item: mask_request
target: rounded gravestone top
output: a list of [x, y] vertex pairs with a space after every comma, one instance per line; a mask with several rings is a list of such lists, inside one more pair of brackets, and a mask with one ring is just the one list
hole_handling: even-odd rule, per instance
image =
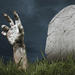
[[45, 52], [47, 56], [47, 57], [50, 61], [50, 59], [61, 58], [59, 57], [65, 58], [66, 55], [72, 52], [74, 55], [75, 53], [74, 54], [75, 48], [75, 5], [72, 5], [68, 6], [63, 9], [53, 18], [49, 24], [48, 29], [48, 35], [47, 33], [48, 37], [47, 35], [46, 45]]

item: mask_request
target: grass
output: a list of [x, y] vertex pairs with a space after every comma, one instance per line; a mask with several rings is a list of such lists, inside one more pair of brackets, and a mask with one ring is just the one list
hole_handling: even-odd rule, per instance
[[39, 61], [38, 59], [36, 62], [29, 64], [29, 66], [26, 72], [22, 70], [20, 70], [16, 67], [18, 66], [16, 65], [11, 61], [10, 61], [6, 64], [5, 65], [1, 59], [0, 62], [0, 75], [75, 75], [75, 58], [74, 60], [71, 56], [69, 57], [64, 61], [63, 60], [61, 61], [54, 61], [50, 62], [46, 59], [44, 57], [44, 59]]

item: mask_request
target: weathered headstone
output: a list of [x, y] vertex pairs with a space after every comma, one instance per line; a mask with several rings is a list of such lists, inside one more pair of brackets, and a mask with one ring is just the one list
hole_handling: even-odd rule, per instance
[[51, 21], [49, 24], [47, 38], [45, 52], [47, 56], [48, 59], [51, 60], [56, 59], [57, 57], [57, 59], [61, 58], [65, 58], [67, 55], [71, 53], [75, 55], [75, 5], [71, 5], [67, 7], [66, 7], [59, 12]]

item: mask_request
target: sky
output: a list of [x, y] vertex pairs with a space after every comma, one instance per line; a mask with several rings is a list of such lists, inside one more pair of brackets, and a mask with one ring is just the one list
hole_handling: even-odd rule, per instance
[[[25, 41], [24, 41], [26, 46], [27, 54], [27, 58], [28, 56], [29, 61], [35, 61], [37, 58], [42, 59], [41, 51], [42, 52], [43, 52], [46, 57], [45, 53], [45, 49], [46, 41], [47, 37], [48, 25], [51, 20], [60, 10], [69, 5], [75, 4], [75, 0], [0, 0], [0, 26], [3, 24], [5, 24], [9, 26], [8, 22], [5, 19], [2, 15], [2, 13], [6, 13], [5, 12], [10, 15], [12, 19], [14, 19], [13, 15], [13, 11], [16, 10], [18, 13], [20, 17], [24, 28], [25, 34], [24, 39], [25, 37]], [[4, 36], [1, 35], [1, 33], [0, 34], [0, 57], [3, 57], [6, 61], [13, 58], [13, 49], [12, 47]], [[0, 33], [1, 31], [1, 29], [0, 27]]]

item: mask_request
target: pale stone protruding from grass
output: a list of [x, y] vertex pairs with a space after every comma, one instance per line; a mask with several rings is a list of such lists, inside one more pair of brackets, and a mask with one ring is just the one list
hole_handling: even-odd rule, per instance
[[56, 59], [60, 58], [61, 59], [60, 57], [64, 58], [69, 54], [71, 53], [75, 55], [75, 5], [72, 5], [68, 6], [62, 9], [50, 22], [48, 26], [48, 32], [47, 36], [48, 34], [47, 38], [46, 43], [45, 53], [47, 54], [47, 57], [50, 61], [50, 59], [54, 59], [58, 58]]

